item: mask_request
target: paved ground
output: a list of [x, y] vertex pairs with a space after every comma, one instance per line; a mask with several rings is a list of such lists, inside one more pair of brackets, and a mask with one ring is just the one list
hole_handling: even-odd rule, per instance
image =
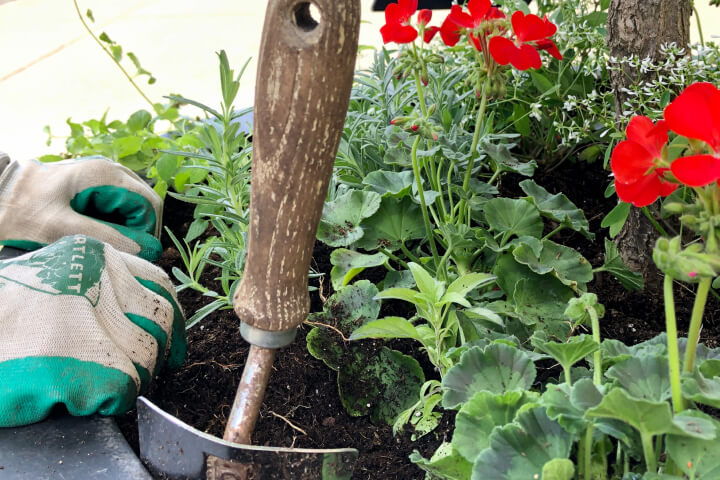
[[[144, 102], [83, 30], [75, 12], [72, 0], [0, 0], [0, 148], [19, 158], [62, 150], [61, 139], [51, 147], [46, 147], [43, 126], [50, 125], [54, 135], [66, 135], [68, 130], [64, 122], [69, 117], [80, 121], [99, 116], [109, 109], [109, 118], [125, 118], [138, 108], [145, 108]], [[172, 91], [213, 105], [217, 104], [219, 93], [215, 52], [225, 48], [233, 65], [240, 66], [248, 57], [257, 56], [264, 14], [263, 2], [230, 0], [132, 0], [121, 2], [114, 0], [78, 0], [81, 10], [92, 9], [97, 22], [94, 26], [95, 31], [105, 31], [128, 51], [135, 51], [144, 66], [157, 77], [157, 84], [143, 86], [154, 102]], [[380, 45], [378, 29], [382, 22], [382, 13], [370, 13], [371, 0], [363, 0], [363, 22], [360, 44]], [[709, 7], [709, 0], [698, 0], [706, 35], [720, 34], [720, 8]], [[240, 93], [240, 105], [252, 105], [255, 71], [253, 61], [248, 69]]]

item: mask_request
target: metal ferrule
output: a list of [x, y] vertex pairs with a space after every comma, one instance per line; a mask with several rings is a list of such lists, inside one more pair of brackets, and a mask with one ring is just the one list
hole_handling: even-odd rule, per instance
[[276, 349], [284, 347], [293, 342], [297, 333], [297, 328], [293, 328], [289, 330], [281, 331], [268, 331], [257, 328], [243, 322], [240, 327], [240, 332], [243, 338], [249, 343], [256, 346], [271, 349]]

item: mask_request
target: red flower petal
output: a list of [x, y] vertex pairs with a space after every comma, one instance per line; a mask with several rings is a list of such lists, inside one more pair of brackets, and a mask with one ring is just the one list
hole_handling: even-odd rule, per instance
[[488, 13], [487, 16], [488, 19], [501, 19], [506, 18], [505, 14], [498, 8], [496, 7], [492, 7]]
[[389, 24], [394, 23], [398, 23], [402, 24], [407, 22], [417, 10], [417, 0], [399, 0], [398, 3], [392, 3], [387, 5], [385, 12], [386, 23]]
[[440, 30], [440, 28], [436, 26], [430, 26], [425, 29], [423, 36], [423, 40], [425, 43], [429, 43]]
[[653, 158], [661, 158], [662, 154], [662, 149], [668, 141], [668, 130], [666, 122], [660, 121], [655, 125], [650, 118], [643, 116], [636, 116], [631, 119], [626, 129], [626, 134], [628, 139], [643, 146]]
[[533, 14], [525, 15], [522, 11], [517, 11], [512, 15], [511, 22], [517, 39], [522, 42], [529, 42], [544, 39], [551, 36], [557, 31], [557, 27], [546, 18], [541, 18]]
[[654, 156], [642, 145], [631, 140], [626, 140], [621, 142], [613, 149], [611, 157], [611, 169], [618, 183], [632, 183], [647, 175], [649, 170], [654, 166]]
[[519, 50], [511, 40], [501, 36], [495, 36], [490, 38], [489, 45], [489, 50], [494, 60], [501, 65], [508, 65]]
[[543, 50], [547, 51], [550, 55], [559, 60], [563, 60], [563, 57], [556, 45], [552, 40], [548, 39], [543, 39], [535, 42], [535, 47], [539, 50]]
[[540, 56], [536, 49], [530, 45], [524, 44], [519, 47], [519, 50], [516, 56], [512, 58], [511, 63], [515, 68], [522, 71], [530, 69], [530, 68], [537, 69], [541, 68], [542, 64]]
[[384, 43], [394, 42], [400, 44], [413, 42], [418, 36], [417, 30], [414, 27], [397, 23], [390, 23], [383, 26], [380, 30]]
[[638, 181], [633, 183], [627, 184], [620, 183], [616, 181], [615, 186], [616, 192], [618, 196], [622, 201], [630, 203], [637, 207], [643, 207], [652, 204], [661, 194], [662, 187], [662, 182], [658, 176], [653, 174], [643, 177]]
[[475, 27], [479, 26], [481, 22], [487, 19], [487, 16], [490, 11], [492, 7], [490, 0], [470, 0], [467, 4], [468, 10], [469, 10], [473, 20], [474, 26]]
[[427, 9], [423, 9], [418, 12], [418, 24], [422, 25], [426, 25], [431, 21], [432, 15], [432, 10]]
[[709, 144], [714, 151], [720, 152], [720, 91], [714, 85], [704, 82], [698, 82], [687, 87], [664, 111], [664, 116], [670, 129], [683, 136], [701, 140]]
[[671, 165], [672, 172], [679, 181], [686, 185], [693, 187], [698, 187], [706, 185], [716, 181], [720, 178], [720, 158], [710, 155], [694, 155], [676, 159]]
[[[454, 22], [450, 15], [448, 15], [442, 24], [440, 28], [440, 33], [442, 40], [447, 46], [451, 47], [457, 44], [460, 38], [462, 32], [462, 28]], [[453, 9], [457, 8], [460, 9], [459, 5], [453, 5]], [[451, 14], [452, 16], [452, 9]]]
[[464, 12], [461, 6], [457, 5], [452, 5], [450, 13], [446, 19], [448, 21], [456, 25], [456, 26], [471, 29], [475, 27], [473, 19], [470, 15]]

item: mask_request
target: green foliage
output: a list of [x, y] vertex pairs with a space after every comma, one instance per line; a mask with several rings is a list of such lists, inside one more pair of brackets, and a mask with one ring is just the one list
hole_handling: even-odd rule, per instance
[[[569, 457], [574, 437], [568, 435], [559, 424], [548, 418], [544, 408], [536, 407], [521, 412], [515, 421], [493, 431], [490, 440], [490, 447], [481, 452], [473, 467], [472, 480], [490, 479], [507, 480], [540, 478], [546, 464], [557, 459], [565, 459]], [[557, 470], [558, 466], [549, 466], [550, 471]]]
[[332, 201], [326, 203], [318, 230], [318, 238], [328, 245], [337, 247], [351, 245], [363, 237], [364, 233], [361, 222], [375, 213], [380, 206], [381, 196], [374, 192], [351, 190]]
[[452, 367], [444, 377], [442, 383], [444, 390], [442, 405], [446, 408], [456, 408], [467, 401], [478, 392], [485, 391], [496, 394], [507, 392], [529, 390], [536, 378], [536, 368], [530, 357], [522, 350], [500, 343], [495, 343], [484, 348], [472, 347], [461, 356], [459, 363]]
[[[202, 146], [194, 154], [163, 150], [165, 154], [191, 157], [197, 164], [195, 168], [180, 167], [172, 181], [177, 193], [170, 194], [185, 202], [195, 205], [194, 218], [182, 242], [173, 237], [176, 248], [182, 252], [187, 274], [175, 269], [174, 274], [181, 283], [179, 289], [191, 288], [214, 300], [190, 317], [189, 324], [195, 324], [216, 310], [232, 308], [232, 296], [241, 278], [244, 267], [250, 196], [250, 172], [252, 148], [247, 135], [242, 131], [239, 118], [247, 112], [237, 112], [233, 105], [246, 64], [237, 74], [231, 69], [225, 51], [218, 53], [220, 68], [222, 103], [219, 111], [196, 101], [173, 96], [171, 100], [194, 105], [202, 109], [212, 119], [203, 124], [196, 135]], [[221, 291], [199, 284], [200, 274], [207, 265], [218, 267], [221, 275], [217, 278]]]
[[321, 360], [330, 368], [337, 371], [338, 390], [342, 404], [349, 414], [355, 416], [369, 415], [373, 421], [392, 424], [397, 416], [415, 402], [424, 379], [423, 372], [416, 359], [385, 347], [353, 344], [347, 345], [345, 337], [355, 329], [375, 320], [379, 312], [380, 302], [376, 300], [377, 288], [366, 279], [344, 288], [328, 299], [323, 312], [310, 315], [307, 322], [316, 326], [306, 336], [308, 350], [313, 356]]

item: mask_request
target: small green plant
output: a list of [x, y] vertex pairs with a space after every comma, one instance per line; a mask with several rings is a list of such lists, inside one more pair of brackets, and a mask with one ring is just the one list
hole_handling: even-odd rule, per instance
[[[189, 104], [199, 107], [211, 117], [198, 131], [197, 136], [202, 145], [198, 152], [163, 151], [166, 155], [187, 156], [198, 162], [197, 169], [203, 170], [204, 178], [194, 179], [190, 173], [183, 180], [183, 193], [170, 193], [176, 198], [195, 205], [194, 218], [182, 242], [173, 236], [173, 242], [182, 255], [186, 271], [175, 270], [175, 276], [181, 283], [180, 288], [191, 288], [214, 300], [196, 312], [188, 321], [190, 326], [195, 324], [217, 309], [232, 309], [232, 295], [241, 277], [244, 265], [250, 194], [251, 144], [247, 133], [243, 131], [238, 120], [248, 111], [236, 111], [233, 106], [237, 95], [241, 79], [249, 60], [237, 74], [231, 69], [226, 53], [222, 50], [218, 55], [222, 98], [220, 111], [199, 102], [176, 96], [169, 97], [172, 101]], [[220, 273], [219, 281], [221, 292], [199, 284], [200, 275], [207, 265], [218, 266]], [[203, 236], [212, 227], [212, 234]]]

